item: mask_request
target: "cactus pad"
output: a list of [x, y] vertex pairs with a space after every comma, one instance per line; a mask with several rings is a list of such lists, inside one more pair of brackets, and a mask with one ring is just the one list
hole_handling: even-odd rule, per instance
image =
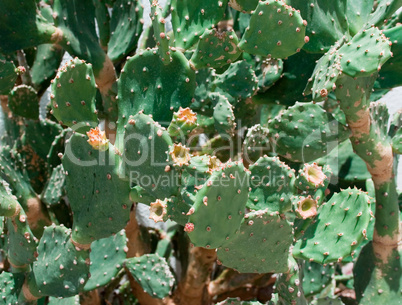
[[335, 274], [335, 269], [333, 265], [329, 264], [325, 266], [314, 262], [304, 261], [303, 276], [303, 281], [302, 285], [305, 296], [308, 297], [319, 293], [329, 285], [334, 278]]
[[145, 191], [162, 200], [177, 193], [178, 187], [175, 180], [176, 176], [176, 171], [172, 162], [168, 161], [169, 156], [170, 146], [173, 146], [172, 140], [166, 130], [157, 123], [149, 116], [139, 112], [138, 114], [128, 117], [128, 123], [125, 127], [125, 135], [124, 139], [125, 145], [125, 150], [122, 155], [125, 168], [120, 168], [120, 173], [129, 176], [131, 183], [135, 183], [145, 189]]
[[216, 131], [220, 134], [232, 136], [234, 132], [236, 125], [235, 121], [235, 117], [233, 113], [233, 106], [229, 102], [227, 98], [221, 94], [217, 93], [212, 93], [210, 96], [213, 104], [215, 105], [214, 107], [213, 116], [214, 120], [214, 124]]
[[20, 208], [19, 204], [16, 197], [12, 194], [10, 187], [9, 189], [9, 184], [2, 179], [0, 177], [0, 216], [12, 217], [16, 215], [18, 212]]
[[59, 45], [55, 44], [43, 44], [38, 46], [36, 51], [35, 58], [34, 62], [30, 70], [32, 81], [34, 87], [40, 94], [46, 90], [49, 86], [51, 81], [56, 75], [61, 63], [63, 56], [65, 52]]
[[45, 19], [38, 11], [36, 1], [32, 0], [17, 1], [11, 0], [5, 0], [0, 2], [0, 10], [2, 17], [0, 20], [0, 27], [2, 30], [0, 34], [0, 41], [2, 41], [0, 48], [0, 53], [8, 53], [45, 43], [49, 43], [57, 39], [60, 33], [56, 32], [56, 28]]
[[298, 240], [293, 250], [293, 255], [298, 258], [309, 260], [323, 264], [340, 261], [346, 256], [353, 255], [353, 251], [363, 240], [366, 236], [369, 223], [371, 219], [371, 214], [369, 197], [360, 190], [350, 188], [337, 194], [333, 195], [329, 202], [322, 204], [318, 211], [318, 215], [311, 225], [307, 229], [303, 237]]
[[95, 241], [91, 245], [90, 262], [91, 260], [90, 271], [91, 276], [85, 285], [84, 290], [89, 291], [105, 285], [112, 281], [117, 274], [123, 267], [124, 260], [126, 259], [126, 253], [127, 249], [126, 244], [126, 235], [124, 229], [116, 234], [106, 238]]
[[269, 130], [259, 124], [257, 124], [248, 129], [245, 139], [243, 143], [243, 158], [251, 163], [257, 161], [261, 157], [271, 151], [271, 147], [269, 139]]
[[248, 174], [241, 163], [227, 163], [224, 168], [213, 171], [212, 175], [196, 194], [194, 204], [190, 211], [189, 223], [194, 224], [194, 230], [188, 233], [191, 241], [194, 245], [209, 248], [217, 248], [232, 238], [239, 227], [244, 214], [244, 210], [248, 196]]
[[142, 110], [146, 114], [151, 114], [154, 120], [159, 122], [165, 126], [169, 124], [172, 118], [173, 111], [177, 111], [180, 107], [186, 108], [190, 105], [195, 89], [195, 73], [190, 67], [189, 62], [181, 52], [171, 50], [171, 63], [165, 64], [160, 58], [157, 49], [151, 49], [137, 54], [133, 57], [127, 60], [121, 74], [119, 81], [119, 91], [118, 95], [119, 115], [118, 127], [120, 131], [127, 122], [129, 116]]
[[320, 101], [326, 99], [329, 93], [336, 88], [335, 84], [338, 77], [342, 71], [340, 63], [341, 58], [337, 49], [337, 46], [330, 49], [317, 63], [312, 75], [303, 94], [307, 95], [312, 94], [312, 99], [315, 101]]
[[0, 284], [1, 282], [0, 296], [1, 304], [19, 304], [18, 301], [18, 295], [24, 279], [24, 277], [22, 273], [11, 273], [3, 271], [0, 275]]
[[110, 22], [110, 31], [111, 33], [108, 45], [108, 57], [114, 62], [119, 61], [137, 47], [137, 44], [143, 28], [143, 22], [142, 18], [143, 14], [143, 9], [141, 1], [133, 1], [119, 0], [114, 2], [113, 11]]
[[171, 0], [172, 20], [172, 24], [175, 40], [175, 47], [183, 49], [188, 49], [196, 43], [205, 30], [216, 24], [223, 18], [228, 0], [206, 0], [201, 2], [189, 0]]
[[250, 23], [243, 36], [239, 45], [241, 49], [248, 53], [263, 56], [269, 56], [273, 58], [285, 58], [294, 54], [299, 51], [308, 40], [305, 39], [306, 23], [303, 19], [298, 11], [281, 1], [275, 0], [268, 0], [266, 1], [260, 1], [251, 16]]
[[37, 241], [32, 232], [29, 226], [27, 221], [27, 217], [24, 211], [20, 208], [19, 214], [15, 217], [6, 219], [8, 239], [8, 256], [10, 264], [16, 268], [23, 268], [30, 264], [35, 260], [35, 256]]
[[173, 275], [170, 270], [169, 266], [165, 259], [156, 254], [147, 254], [140, 257], [128, 258], [124, 264], [134, 278], [141, 286], [147, 294], [155, 298], [161, 299], [169, 295], [172, 288], [175, 282]]
[[287, 264], [289, 249], [292, 242], [292, 228], [286, 219], [282, 219], [280, 216], [270, 213], [266, 209], [246, 214], [239, 229], [233, 237], [219, 248], [217, 253], [219, 261], [225, 266], [235, 269], [239, 272], [244, 273], [279, 273], [287, 270]]
[[304, 296], [300, 278], [301, 274], [300, 267], [296, 261], [293, 257], [289, 257], [288, 266], [288, 270], [277, 277], [274, 288], [278, 296], [277, 305], [286, 305], [290, 304], [301, 305], [308, 305], [307, 301]]
[[237, 46], [238, 40], [235, 31], [231, 30], [225, 31], [220, 31], [216, 29], [209, 30], [206, 30], [200, 39], [192, 57], [191, 58], [191, 62], [193, 63], [197, 70], [204, 67], [220, 68], [236, 60], [240, 56], [241, 52]]
[[271, 141], [277, 153], [282, 156], [294, 162], [309, 162], [313, 160], [326, 155], [341, 142], [347, 139], [349, 135], [348, 129], [344, 126], [338, 123], [331, 114], [325, 111], [320, 105], [311, 103], [302, 104], [297, 103], [280, 114], [268, 123], [271, 135]]
[[[213, 84], [218, 87], [217, 91], [221, 92], [226, 95], [227, 94], [236, 99], [245, 99], [252, 96], [258, 88], [258, 80], [253, 69], [251, 65], [244, 60], [242, 60], [231, 64], [227, 70], [223, 73], [217, 76]], [[236, 83], [236, 86], [232, 85]]]
[[276, 157], [272, 158], [268, 157], [261, 157], [252, 165], [248, 168], [251, 172], [250, 177], [250, 185], [251, 189], [247, 206], [249, 209], [260, 210], [267, 209], [271, 212], [275, 212], [283, 213], [291, 209], [291, 197], [293, 194], [293, 181], [295, 176], [294, 171]]
[[61, 164], [54, 168], [50, 177], [43, 192], [42, 193], [41, 198], [42, 202], [46, 204], [48, 208], [51, 206], [57, 205], [62, 199], [65, 194], [65, 178], [66, 178], [63, 167]]
[[107, 237], [118, 232], [124, 228], [129, 219], [130, 210], [132, 203], [129, 199], [129, 192], [130, 190], [128, 181], [122, 181], [114, 171], [114, 165], [115, 152], [113, 147], [104, 152], [93, 149], [87, 142], [87, 137], [81, 134], [76, 133], [67, 141], [65, 153], [62, 160], [66, 176], [66, 191], [71, 207], [73, 214], [73, 228], [72, 239], [79, 244], [90, 244], [92, 241]]
[[29, 119], [38, 120], [39, 118], [39, 101], [37, 95], [37, 93], [31, 86], [21, 85], [13, 88], [9, 95], [9, 101], [8, 105], [11, 111], [16, 115], [24, 117]]
[[362, 30], [354, 36], [350, 42], [343, 45], [338, 52], [342, 56], [340, 61], [342, 72], [350, 76], [354, 77], [369, 76], [378, 71], [381, 67], [392, 55], [390, 48], [390, 40], [377, 28], [374, 27]]
[[[335, 43], [337, 41], [343, 37], [348, 30], [348, 19], [345, 1], [308, 0], [291, 0], [286, 2], [290, 5], [299, 10], [303, 18], [307, 20], [307, 26], [306, 33], [310, 39], [309, 43], [305, 44], [303, 48], [305, 51], [313, 53], [323, 53], [329, 50]], [[360, 1], [347, 1], [354, 4]], [[356, 8], [356, 12], [360, 12], [362, 11]]]
[[13, 62], [7, 60], [5, 57], [0, 54], [0, 94], [5, 95], [7, 95], [13, 87], [15, 82], [17, 78], [17, 74], [15, 71], [15, 67], [13, 63]]
[[83, 288], [89, 276], [89, 251], [76, 248], [71, 241], [71, 230], [61, 226], [54, 225], [46, 228], [38, 246], [38, 256], [37, 260], [33, 265], [34, 280], [41, 294], [57, 297], [69, 297], [78, 294]]
[[52, 92], [51, 99], [52, 113], [61, 124], [68, 126], [79, 132], [87, 132], [90, 128], [98, 125], [98, 120], [95, 107], [95, 96], [96, 92], [95, 81], [91, 66], [76, 58], [60, 68], [58, 73], [52, 85]]

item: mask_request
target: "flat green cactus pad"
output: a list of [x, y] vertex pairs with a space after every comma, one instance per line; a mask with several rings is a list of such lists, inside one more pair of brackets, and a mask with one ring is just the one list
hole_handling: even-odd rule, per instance
[[33, 265], [34, 280], [41, 294], [57, 297], [70, 297], [79, 293], [83, 288], [89, 276], [89, 250], [79, 250], [71, 241], [71, 230], [65, 227], [54, 225], [46, 228], [38, 246], [38, 256], [37, 260]]
[[340, 63], [342, 72], [350, 76], [355, 77], [369, 76], [378, 71], [381, 67], [392, 55], [391, 51], [390, 42], [388, 39], [378, 28], [373, 27], [371, 28], [362, 30], [354, 36], [350, 42], [343, 45], [338, 51], [341, 57]]
[[278, 273], [285, 272], [287, 268], [289, 248], [292, 242], [292, 227], [287, 221], [274, 213], [270, 213], [266, 209], [246, 214], [239, 229], [233, 237], [219, 248], [217, 253], [219, 261], [225, 266], [235, 269], [239, 272], [244, 273]]
[[41, 195], [41, 200], [46, 204], [48, 208], [55, 205], [59, 204], [65, 194], [65, 178], [66, 178], [62, 164], [61, 164], [54, 168], [50, 177], [46, 185], [46, 186]]
[[[37, 193], [41, 193], [43, 189], [43, 182], [47, 180], [51, 172], [51, 164], [47, 164], [48, 159], [47, 157], [50, 149], [51, 149], [53, 141], [63, 131], [59, 124], [47, 119], [40, 119], [39, 121], [27, 120], [25, 122], [24, 132], [17, 146], [17, 149], [20, 153], [29, 177], [30, 182], [33, 188]], [[60, 162], [60, 158], [57, 157], [57, 161]]]
[[39, 116], [39, 101], [37, 95], [37, 93], [31, 86], [21, 85], [13, 88], [9, 95], [9, 102], [8, 104], [11, 111], [16, 115], [24, 117], [29, 119], [38, 120]]
[[178, 186], [176, 181], [177, 173], [173, 165], [173, 162], [169, 161], [169, 155], [170, 147], [173, 143], [167, 131], [157, 123], [149, 116], [142, 113], [139, 113], [133, 116], [129, 116], [124, 135], [125, 149], [122, 156], [123, 162], [120, 169], [120, 173], [129, 177], [130, 181], [138, 185], [151, 195], [163, 200], [167, 197], [174, 195], [178, 192]]
[[283, 67], [283, 60], [279, 59], [267, 58], [260, 58], [256, 57], [253, 61], [256, 60], [255, 68], [255, 72], [257, 77], [259, 81], [258, 83], [259, 91], [264, 92], [270, 88], [277, 81], [282, 77]]
[[236, 128], [235, 117], [233, 111], [233, 106], [229, 102], [227, 98], [223, 95], [218, 93], [211, 93], [210, 97], [214, 106], [213, 116], [214, 120], [214, 124], [216, 131], [220, 134], [232, 136], [234, 132], [235, 126]]
[[56, 28], [51, 24], [38, 12], [37, 5], [35, 0], [21, 0], [17, 1], [13, 0], [5, 0], [0, 2], [0, 10], [2, 17], [0, 20], [0, 27], [2, 30], [0, 34], [0, 41], [2, 41], [0, 48], [0, 52], [5, 53], [10, 53], [17, 50], [20, 50], [41, 44], [52, 42], [52, 34], [56, 33]]
[[307, 297], [318, 294], [323, 290], [330, 284], [333, 279], [335, 274], [335, 270], [334, 265], [329, 264], [325, 266], [314, 262], [304, 261], [303, 276], [303, 281], [302, 285], [305, 296]]
[[13, 87], [17, 78], [17, 74], [15, 71], [15, 67], [13, 63], [13, 62], [7, 60], [4, 56], [0, 54], [0, 94], [5, 95], [7, 95]]
[[320, 54], [308, 53], [303, 50], [291, 56], [287, 59], [283, 61], [283, 70], [280, 78], [276, 81], [275, 85], [270, 88], [263, 93], [259, 93], [253, 97], [253, 102], [261, 104], [277, 104], [290, 106], [295, 104], [296, 101], [305, 102], [311, 101], [310, 96], [304, 96], [303, 93], [309, 78], [313, 72], [316, 65], [315, 61], [320, 59]]
[[323, 264], [340, 261], [345, 257], [353, 255], [353, 251], [362, 242], [366, 235], [369, 223], [371, 219], [370, 201], [368, 196], [360, 190], [348, 188], [332, 196], [331, 200], [321, 205], [318, 211], [318, 215], [311, 225], [307, 229], [304, 235], [297, 242], [293, 250], [293, 255], [297, 258], [308, 260]]
[[76, 132], [68, 141], [62, 161], [66, 176], [66, 191], [73, 214], [73, 228], [72, 239], [81, 244], [89, 244], [94, 241], [115, 234], [124, 228], [129, 219], [130, 210], [132, 203], [129, 198], [129, 194], [130, 190], [128, 181], [122, 181], [114, 171], [114, 165], [115, 151], [111, 144], [106, 152], [93, 149], [87, 141], [88, 137]]
[[44, 92], [50, 84], [52, 79], [56, 76], [58, 69], [60, 66], [65, 51], [59, 46], [55, 44], [43, 44], [38, 46], [36, 51], [35, 58], [34, 62], [30, 70], [33, 86], [36, 90], [40, 92]]
[[210, 28], [217, 23], [223, 18], [228, 1], [229, 0], [206, 0], [202, 1], [182, 0], [174, 0], [171, 2], [172, 16], [172, 23], [175, 40], [175, 46], [184, 49], [188, 49], [196, 43], [205, 30]]
[[290, 199], [293, 194], [293, 182], [295, 175], [294, 171], [276, 157], [272, 158], [268, 157], [261, 157], [253, 164], [248, 168], [251, 172], [250, 177], [250, 185], [251, 189], [248, 202], [247, 203], [247, 207], [254, 210], [262, 210], [267, 209], [271, 212], [283, 213], [291, 209], [291, 201]]
[[190, 217], [188, 222], [194, 226], [193, 230], [187, 231], [191, 241], [194, 245], [209, 248], [218, 248], [233, 237], [236, 231], [239, 227], [244, 214], [244, 210], [248, 196], [248, 174], [241, 163], [227, 163], [224, 168], [214, 171], [202, 188], [197, 192], [192, 210], [189, 211]]
[[289, 256], [288, 265], [288, 271], [278, 275], [275, 284], [275, 291], [277, 294], [277, 305], [286, 305], [290, 304], [301, 305], [307, 305], [308, 303], [304, 295], [302, 287], [300, 283], [301, 272], [300, 267], [296, 261], [292, 256]]
[[24, 280], [24, 273], [11, 273], [3, 271], [0, 275], [0, 284], [1, 282], [0, 296], [1, 304], [7, 305], [10, 304], [18, 304], [18, 295]]
[[327, 98], [328, 94], [329, 93], [336, 88], [335, 84], [338, 77], [342, 71], [340, 63], [341, 58], [337, 49], [337, 46], [330, 49], [317, 63], [312, 76], [309, 81], [305, 90], [304, 93], [306, 95], [312, 94], [312, 99], [318, 102]]
[[269, 139], [269, 130], [259, 124], [257, 124], [248, 129], [245, 139], [243, 143], [243, 158], [250, 163], [256, 162], [259, 158], [265, 155], [271, 151], [271, 147]]
[[309, 162], [326, 155], [341, 142], [345, 140], [349, 137], [349, 132], [347, 128], [336, 121], [332, 115], [324, 110], [320, 105], [312, 103], [296, 103], [295, 105], [282, 112], [269, 123], [270, 138], [276, 153], [294, 162]]
[[77, 58], [68, 63], [60, 69], [52, 85], [52, 92], [51, 99], [52, 113], [58, 121], [62, 124], [72, 128], [77, 131], [84, 133], [90, 129], [90, 127], [94, 127], [98, 125], [98, 120], [95, 107], [95, 98], [96, 90], [95, 79], [92, 71], [92, 67]]
[[[245, 99], [252, 96], [258, 88], [258, 80], [253, 69], [251, 65], [244, 60], [242, 60], [231, 64], [227, 70], [223, 73], [217, 76], [213, 83], [217, 87], [216, 91], [220, 92], [225, 95], [230, 95], [234, 100], [241, 99]], [[232, 85], [236, 83], [236, 86]]]
[[[337, 1], [315, 0], [291, 0], [286, 2], [297, 10], [300, 10], [301, 15], [307, 22], [306, 35], [310, 38], [309, 42], [304, 45], [303, 49], [309, 52], [316, 53], [323, 53], [329, 50], [331, 46], [332, 46], [348, 32], [348, 20], [346, 2], [352, 2], [352, 1]], [[359, 10], [356, 11], [364, 13], [364, 10]], [[369, 1], [361, 1], [364, 6], [364, 2], [371, 2]], [[355, 3], [360, 1], [353, 1]]]
[[200, 39], [193, 55], [191, 61], [197, 69], [207, 67], [218, 68], [229, 64], [235, 60], [240, 56], [241, 52], [237, 45], [239, 41], [234, 30], [225, 31], [219, 31], [215, 28], [210, 30], [206, 30]]
[[402, 154], [402, 129], [399, 129], [396, 133], [392, 139], [392, 145], [393, 151], [399, 154]]
[[112, 14], [110, 22], [110, 31], [111, 33], [108, 45], [108, 56], [113, 61], [117, 61], [128, 55], [133, 50], [137, 47], [137, 44], [143, 28], [143, 22], [142, 18], [143, 14], [143, 9], [141, 1], [133, 1], [119, 0], [114, 2]]
[[170, 270], [169, 266], [165, 259], [156, 254], [147, 254], [139, 257], [130, 258], [126, 260], [125, 265], [133, 277], [149, 295], [155, 298], [161, 299], [168, 296], [175, 282], [173, 275]]
[[30, 264], [35, 261], [35, 255], [37, 243], [37, 240], [34, 236], [28, 224], [27, 217], [25, 213], [19, 205], [20, 210], [19, 214], [14, 218], [6, 218], [7, 231], [8, 241], [8, 258], [11, 264], [13, 264], [17, 269], [18, 267], [22, 268], [26, 267]]
[[15, 214], [19, 207], [19, 204], [16, 197], [13, 195], [11, 189], [9, 188], [9, 184], [2, 179], [0, 177], [0, 216], [12, 217]]
[[305, 40], [306, 24], [298, 11], [281, 1], [273, 0], [260, 1], [251, 16], [250, 23], [245, 32], [240, 42], [239, 47], [246, 52], [251, 54], [260, 55], [265, 57], [269, 56], [273, 58], [285, 58], [294, 54], [301, 49], [307, 40]]
[[160, 58], [156, 48], [139, 53], [127, 61], [121, 74], [119, 81], [118, 99], [119, 113], [118, 130], [122, 130], [127, 123], [129, 116], [142, 111], [146, 114], [151, 114], [154, 120], [167, 127], [172, 119], [173, 112], [178, 110], [180, 106], [184, 108], [189, 106], [193, 97], [195, 86], [195, 73], [190, 67], [189, 62], [181, 52], [171, 52], [172, 61], [168, 64], [164, 64]]
[[126, 246], [126, 235], [124, 229], [115, 235], [95, 241], [91, 245], [90, 262], [91, 260], [90, 272], [91, 276], [85, 285], [84, 290], [89, 291], [103, 286], [111, 282], [117, 274], [123, 267], [124, 260], [126, 259], [126, 251], [128, 250]]

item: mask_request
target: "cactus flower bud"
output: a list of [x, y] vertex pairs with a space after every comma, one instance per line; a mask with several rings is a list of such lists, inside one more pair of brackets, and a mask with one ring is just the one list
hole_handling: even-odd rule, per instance
[[297, 204], [296, 214], [300, 217], [304, 219], [315, 217], [317, 214], [317, 201], [314, 199], [309, 195], [308, 197], [301, 197]]
[[166, 201], [162, 201], [158, 199], [157, 198], [156, 202], [151, 203], [150, 206], [150, 215], [149, 219], [151, 219], [155, 221], [155, 223], [159, 222], [163, 222], [165, 219], [166, 214], [167, 216], [167, 206]]
[[219, 159], [215, 156], [210, 156], [212, 157], [209, 157], [208, 165], [209, 169], [208, 172], [211, 173], [216, 170], [219, 170], [222, 166], [222, 165]]
[[317, 187], [320, 185], [322, 185], [324, 181], [327, 177], [326, 176], [322, 170], [322, 167], [317, 165], [317, 163], [312, 163], [314, 164], [305, 164], [304, 173], [307, 180], [312, 183]]
[[106, 135], [104, 131], [103, 131], [99, 129], [101, 128], [97, 127], [95, 128], [91, 128], [89, 132], [87, 132], [87, 136], [89, 137], [88, 142], [94, 149], [102, 151], [106, 151], [109, 147], [109, 141], [106, 137]]
[[181, 144], [174, 144], [171, 148], [169, 154], [171, 157], [174, 166], [178, 166], [180, 167], [184, 165], [188, 165], [191, 157], [189, 152], [189, 148], [186, 147], [180, 143]]
[[176, 136], [180, 135], [180, 131], [186, 134], [192, 131], [197, 125], [197, 115], [189, 108], [184, 108], [180, 107], [178, 111], [174, 112], [172, 121], [167, 130], [171, 136]]
[[320, 187], [325, 187], [329, 181], [329, 176], [331, 173], [329, 167], [324, 167], [324, 171], [321, 166], [319, 166], [315, 163], [310, 164], [306, 163], [299, 171], [299, 174], [297, 178], [295, 183], [296, 187], [302, 190], [312, 190], [316, 189]]
[[186, 223], [185, 228], [184, 226], [184, 231], [189, 233], [190, 231], [191, 233], [194, 229], [194, 224], [192, 223]]

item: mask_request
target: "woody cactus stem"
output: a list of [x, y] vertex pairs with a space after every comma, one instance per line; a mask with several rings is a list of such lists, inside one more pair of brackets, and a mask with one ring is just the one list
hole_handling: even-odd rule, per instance
[[216, 260], [217, 255], [215, 249], [207, 249], [200, 247], [193, 247], [190, 251], [190, 259], [185, 277], [183, 279], [179, 284], [177, 289], [173, 297], [175, 304], [180, 305], [185, 305], [190, 304], [197, 305], [210, 304], [211, 300], [211, 295], [208, 294], [207, 290], [207, 286], [209, 283], [211, 271], [212, 267]]
[[338, 87], [336, 91], [337, 98], [342, 109], [345, 113], [347, 121], [352, 132], [351, 139], [354, 151], [364, 160], [371, 175], [375, 186], [376, 198], [376, 215], [375, 230], [373, 240], [373, 247], [375, 254], [386, 262], [388, 256], [392, 254], [392, 249], [397, 249], [401, 239], [401, 231], [396, 187], [393, 168], [394, 164], [394, 158], [390, 140], [383, 132], [380, 127], [381, 122], [372, 120], [370, 113], [370, 102], [369, 97], [375, 78], [371, 77], [352, 78], [348, 76], [343, 76], [338, 82]]

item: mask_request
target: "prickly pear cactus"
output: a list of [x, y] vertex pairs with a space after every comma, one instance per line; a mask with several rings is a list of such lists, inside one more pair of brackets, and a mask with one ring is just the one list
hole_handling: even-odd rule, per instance
[[371, 220], [370, 199], [364, 192], [356, 189], [348, 189], [332, 196], [331, 200], [325, 203], [319, 208], [317, 217], [306, 231], [303, 237], [298, 240], [293, 250], [293, 255], [296, 257], [316, 262], [321, 264], [342, 261], [343, 258], [353, 254], [353, 251], [366, 237], [368, 225]]
[[125, 265], [126, 267], [134, 278], [148, 294], [155, 298], [161, 299], [168, 296], [175, 282], [174, 278], [165, 259], [156, 254], [148, 254], [138, 258], [130, 258], [125, 261]]
[[[218, 259], [223, 265], [245, 273], [261, 272], [266, 273], [270, 272], [277, 273], [285, 272], [287, 269], [287, 259], [290, 246], [292, 242], [290, 233], [292, 229], [287, 220], [267, 210], [260, 210], [245, 215], [241, 225], [235, 236], [221, 246], [218, 250]], [[266, 252], [270, 252], [270, 259], [266, 259]]]
[[[129, 199], [129, 193], [130, 189], [127, 181], [123, 181], [114, 171], [114, 160], [116, 152], [111, 146], [106, 151], [96, 150], [87, 142], [91, 140], [85, 135], [75, 133], [68, 141], [65, 152], [62, 159], [66, 177], [66, 193], [70, 203], [73, 216], [72, 240], [79, 245], [89, 245], [94, 241], [115, 234], [124, 228], [129, 219], [129, 214], [132, 203]], [[79, 176], [80, 183], [76, 183]], [[83, 210], [82, 206], [87, 206]]]
[[76, 58], [60, 69], [56, 78], [52, 85], [52, 94], [51, 99], [52, 113], [61, 124], [70, 127], [79, 132], [87, 132], [90, 128], [98, 125], [98, 120], [95, 107], [95, 80], [91, 66]]
[[326, 155], [340, 143], [348, 138], [349, 132], [346, 127], [338, 123], [331, 114], [325, 111], [319, 104], [309, 103], [305, 104], [297, 103], [295, 105], [282, 112], [269, 123], [270, 135], [271, 141], [276, 148], [276, 153], [294, 162], [309, 162], [315, 159]]
[[[38, 256], [37, 260], [33, 265], [33, 273], [34, 275], [28, 283], [28, 286], [32, 294], [38, 293], [42, 295], [49, 295], [57, 297], [69, 297], [75, 295], [82, 290], [89, 276], [89, 251], [84, 249], [77, 248], [71, 240], [71, 230], [62, 226], [54, 226], [49, 227], [45, 230], [38, 247]], [[35, 285], [38, 290], [33, 292]]]
[[[187, 232], [193, 245], [209, 248], [217, 248], [233, 238], [236, 231], [239, 227], [244, 215], [244, 210], [248, 197], [248, 174], [239, 162], [231, 163], [231, 162], [224, 165], [223, 169], [218, 169], [213, 172], [211, 176], [197, 192], [194, 203], [188, 214], [190, 215], [189, 219]], [[225, 184], [225, 188], [220, 187]], [[214, 211], [212, 216], [210, 211]]]
[[401, 85], [402, 0], [208, 0], [200, 1], [178, 0], [63, 0], [43, 1], [1, 0], [0, 5], [0, 281], [0, 304], [158, 304], [183, 305], [225, 304], [314, 305], [356, 305], [399, 304], [401, 299], [401, 194], [397, 190], [397, 160], [402, 150], [401, 111], [393, 116], [380, 98], [394, 87]]
[[265, 1], [260, 1], [251, 16], [249, 28], [247, 27], [239, 45], [242, 50], [251, 54], [275, 58], [285, 58], [294, 54], [299, 51], [308, 40], [305, 35], [307, 22], [303, 20], [299, 12], [282, 1], [269, 0]]

